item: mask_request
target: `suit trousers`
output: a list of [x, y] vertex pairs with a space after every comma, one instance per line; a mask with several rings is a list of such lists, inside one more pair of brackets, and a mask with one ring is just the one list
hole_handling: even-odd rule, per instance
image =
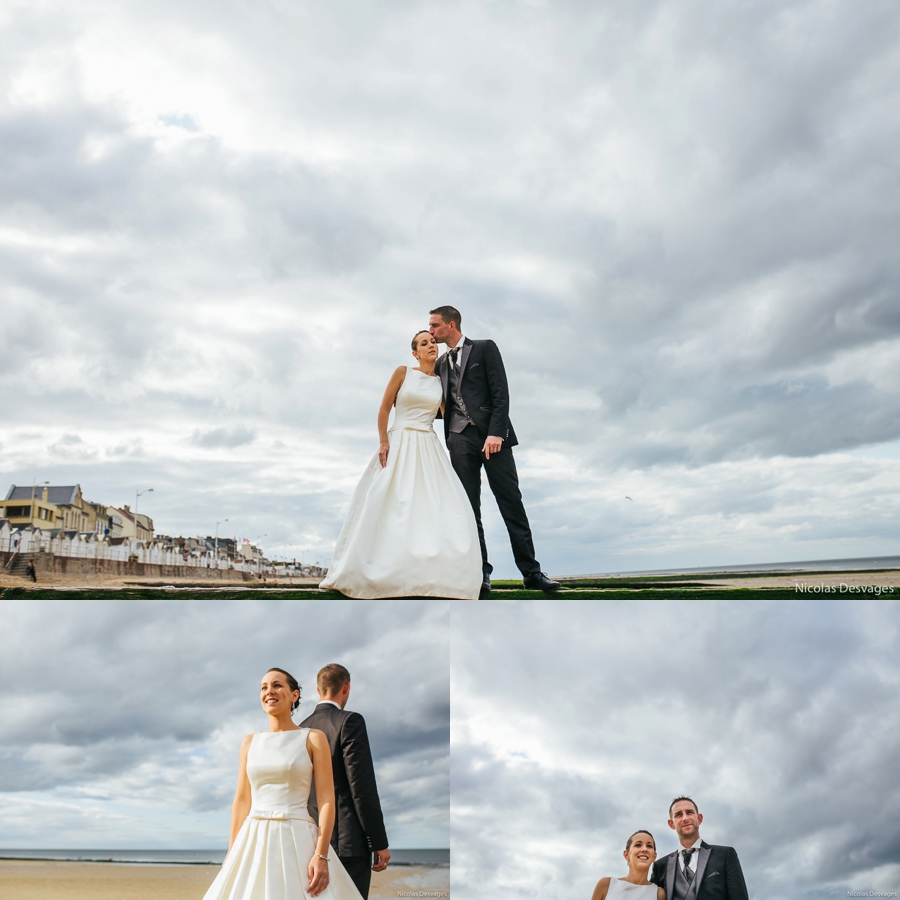
[[449, 432], [448, 447], [452, 465], [463, 485], [475, 515], [482, 556], [484, 574], [489, 576], [493, 568], [488, 559], [481, 517], [481, 471], [483, 467], [507, 529], [516, 565], [524, 576], [540, 571], [540, 565], [535, 558], [533, 538], [519, 487], [517, 471], [512, 449], [504, 444], [500, 452], [485, 458], [483, 451], [485, 436], [472, 424], [459, 433]]
[[367, 900], [370, 888], [372, 869], [372, 854], [366, 856], [338, 857], [359, 892], [365, 900]]

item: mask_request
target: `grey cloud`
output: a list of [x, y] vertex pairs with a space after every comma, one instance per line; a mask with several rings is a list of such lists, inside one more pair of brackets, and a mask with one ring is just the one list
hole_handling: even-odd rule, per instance
[[96, 456], [98, 451], [94, 448], [86, 444], [81, 437], [75, 434], [64, 434], [60, 438], [47, 448], [51, 454], [64, 457], [82, 460], [89, 460]]
[[[188, 70], [170, 53], [160, 70], [182, 87], [177, 96], [127, 80], [65, 78], [40, 101], [20, 89], [51, 58], [77, 72], [90, 67], [77, 49], [95, 34], [96, 9], [74, 4], [11, 14], [0, 78], [20, 91], [0, 109], [0, 133], [8, 158], [0, 177], [0, 284], [6, 297], [0, 341], [0, 402], [6, 427], [24, 431], [52, 421], [56, 437], [92, 427], [102, 448], [143, 439], [145, 473], [191, 471], [182, 437], [244, 428], [265, 439], [244, 447], [259, 472], [274, 469], [265, 448], [296, 433], [321, 438], [290, 466], [309, 471], [338, 456], [352, 470], [373, 442], [375, 411], [390, 370], [410, 360], [405, 342], [437, 302], [459, 305], [470, 337], [495, 337], [505, 355], [522, 453], [567, 455], [566, 467], [598, 480], [667, 469], [659, 484], [686, 485], [694, 468], [715, 477], [720, 463], [768, 460], [772, 474], [785, 471], [783, 457], [806, 460], [900, 440], [900, 388], [889, 362], [899, 339], [895, 135], [883, 110], [896, 106], [896, 36], [891, 5], [762, 4], [750, 9], [661, 3], [468, 6], [409, 3], [352, 11], [344, 4], [260, 13], [253, 5], [165, 4], [152, 9], [136, 1], [102, 7], [133, 53], [152, 55], [178, 32], [211, 38], [222, 55], [196, 41]], [[351, 486], [320, 475], [300, 530], [333, 537]], [[568, 501], [535, 481], [531, 496], [545, 518], [573, 529]], [[560, 564], [597, 569], [595, 551], [572, 555], [561, 530], [538, 523]], [[297, 531], [297, 507], [276, 497], [253, 501], [279, 511], [278, 532]], [[104, 483], [131, 479], [128, 455], [107, 454]], [[206, 522], [218, 515], [189, 479], [177, 486]], [[721, 499], [721, 516], [750, 515], [743, 495]], [[661, 560], [677, 533], [660, 531], [645, 552]], [[230, 116], [204, 93], [200, 70], [219, 86]], [[9, 465], [12, 479], [26, 480], [31, 450]], [[719, 561], [742, 549], [732, 541], [708, 550]], [[860, 512], [847, 534], [883, 520]], [[821, 555], [852, 556], [834, 536]], [[823, 501], [838, 482], [807, 482]], [[770, 556], [785, 545], [781, 534], [760, 551]], [[267, 484], [285, 484], [287, 464]], [[594, 546], [607, 537], [596, 524]]]
[[195, 445], [204, 448], [211, 448], [222, 447], [231, 448], [252, 443], [256, 437], [256, 433], [252, 430], [243, 426], [236, 426], [232, 428], [223, 427], [204, 432], [196, 429], [189, 440]]
[[[351, 707], [365, 714], [390, 829], [409, 846], [416, 836], [438, 845], [446, 839], [448, 807], [448, 661], [445, 603], [387, 603], [365, 608], [351, 601], [282, 603], [250, 600], [242, 603], [53, 602], [39, 605], [6, 601], [2, 609], [6, 650], [0, 663], [0, 791], [10, 803], [20, 791], [49, 803], [114, 803], [136, 821], [143, 806], [161, 809], [174, 828], [187, 827], [186, 813], [203, 813], [208, 841], [223, 839], [241, 734], [264, 725], [257, 697], [258, 678], [271, 665], [288, 666], [303, 685], [301, 717], [316, 706], [315, 673], [326, 662], [342, 661], [354, 676]], [[147, 831], [138, 821], [120, 841]], [[24, 702], [24, 697], [46, 697], [46, 702]]]
[[[455, 617], [453, 655], [453, 819], [454, 881], [462, 896], [586, 896], [597, 879], [621, 869], [620, 845], [635, 828], [651, 828], [662, 853], [675, 848], [665, 821], [668, 802], [682, 791], [696, 798], [705, 817], [702, 831], [708, 841], [737, 847], [752, 896], [787, 897], [862, 886], [886, 890], [899, 870], [898, 830], [889, 813], [896, 791], [885, 786], [883, 773], [897, 752], [895, 694], [900, 675], [891, 650], [899, 625], [896, 605], [879, 603], [604, 602], [555, 602], [485, 606]], [[535, 854], [535, 848], [559, 845], [560, 854]]]
[[138, 438], [131, 441], [123, 441], [111, 447], [106, 447], [106, 455], [112, 457], [139, 457], [144, 455], [143, 441]]

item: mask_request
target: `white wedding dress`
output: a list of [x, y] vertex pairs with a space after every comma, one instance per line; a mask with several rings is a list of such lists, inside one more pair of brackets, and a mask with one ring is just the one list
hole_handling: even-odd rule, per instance
[[376, 454], [365, 471], [353, 495], [326, 579], [319, 586], [324, 589], [335, 589], [352, 598], [423, 597], [478, 599], [482, 578], [482, 562], [476, 524], [469, 500], [432, 426], [443, 396], [440, 379], [409, 367], [396, 399], [394, 421], [388, 435], [390, 446], [386, 467], [382, 467]]
[[[247, 773], [251, 788], [252, 806], [217, 876], [205, 895], [203, 900], [306, 900], [309, 881], [307, 868], [315, 852], [319, 829], [306, 809], [314, 770], [307, 747], [308, 728], [282, 732], [261, 732], [253, 735], [247, 758]], [[329, 885], [318, 895], [318, 900], [361, 900], [361, 896], [332, 848], [328, 852]]]
[[658, 893], [658, 889], [655, 884], [639, 885], [621, 880], [616, 877], [611, 877], [609, 889], [606, 896], [606, 900], [615, 900], [615, 898], [620, 898], [630, 900], [656, 900]]

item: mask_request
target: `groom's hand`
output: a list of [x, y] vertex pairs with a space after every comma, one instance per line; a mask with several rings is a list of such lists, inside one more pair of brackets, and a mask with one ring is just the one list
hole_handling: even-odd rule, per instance
[[374, 851], [374, 862], [372, 869], [377, 872], [383, 871], [387, 868], [390, 858], [390, 854], [389, 850], [385, 849], [384, 850]]
[[488, 436], [482, 449], [486, 459], [490, 458], [491, 453], [500, 453], [502, 446], [502, 438], [495, 436]]

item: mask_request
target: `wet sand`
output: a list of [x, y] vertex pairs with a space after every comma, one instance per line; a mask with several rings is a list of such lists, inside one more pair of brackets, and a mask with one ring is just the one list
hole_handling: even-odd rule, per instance
[[[780, 587], [795, 588], [799, 587], [798, 596], [802, 596], [804, 587], [833, 587], [835, 595], [848, 597], [871, 596], [871, 592], [865, 592], [851, 589], [873, 586], [884, 587], [894, 587], [893, 596], [900, 596], [900, 572], [891, 569], [877, 572], [847, 572], [843, 573], [823, 572], [796, 575], [785, 573], [774, 573], [762, 576], [755, 575], [751, 578], [742, 578], [738, 577], [707, 580], [699, 576], [697, 580], [713, 586], [740, 588], [755, 587], [763, 588]], [[886, 591], [887, 596], [891, 596], [891, 591]], [[846, 589], [841, 589], [842, 584]]]
[[[0, 860], [0, 898], [12, 900], [200, 900], [219, 871], [219, 866], [179, 865], [145, 865], [108, 863]], [[369, 900], [395, 900], [408, 892], [427, 892], [432, 896], [449, 897], [449, 868], [397, 867], [382, 873], [374, 873]]]

